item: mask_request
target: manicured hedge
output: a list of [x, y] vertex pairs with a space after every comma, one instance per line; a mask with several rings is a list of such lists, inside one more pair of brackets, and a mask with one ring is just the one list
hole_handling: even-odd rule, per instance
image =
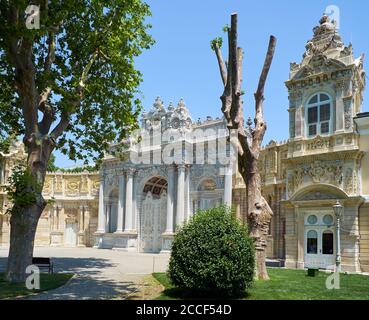
[[187, 224], [180, 228], [173, 241], [172, 250], [169, 264], [168, 275], [173, 285], [180, 288], [193, 290], [201, 295], [223, 297], [235, 297], [242, 296], [252, 284], [254, 275], [255, 258], [253, 243], [248, 235], [247, 228], [240, 223], [231, 213], [230, 207], [222, 206], [222, 207], [205, 210], [199, 210], [190, 220]]

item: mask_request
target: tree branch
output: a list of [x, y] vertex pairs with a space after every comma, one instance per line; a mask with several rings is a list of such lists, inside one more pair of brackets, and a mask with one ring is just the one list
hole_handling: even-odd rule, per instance
[[276, 39], [274, 36], [270, 36], [270, 39], [267, 52], [264, 63], [261, 75], [260, 76], [257, 90], [255, 94], [255, 98], [258, 99], [264, 99], [264, 89], [266, 81], [271, 65], [274, 55], [276, 44]]
[[226, 65], [222, 56], [222, 54], [218, 44], [217, 43], [214, 45], [214, 49], [218, 62], [220, 73], [222, 80], [224, 86], [226, 86], [227, 80], [227, 74]]
[[49, 31], [48, 34], [48, 41], [47, 39], [48, 45], [48, 53], [45, 59], [44, 66], [44, 72], [48, 74], [49, 72], [50, 74], [51, 67], [55, 60], [55, 34], [53, 31]]
[[267, 127], [263, 115], [264, 89], [266, 81], [270, 68], [274, 55], [276, 43], [276, 38], [271, 35], [270, 39], [267, 52], [264, 63], [262, 71], [260, 76], [257, 90], [254, 95], [255, 99], [255, 126], [253, 134], [253, 141], [252, 150], [256, 159], [258, 156], [260, 151], [260, 147]]
[[228, 63], [230, 64], [232, 72], [231, 82], [232, 88], [232, 102], [231, 106], [230, 115], [232, 122], [232, 129], [239, 129], [237, 124], [235, 120], [238, 112], [240, 92], [240, 86], [239, 71], [240, 73], [238, 62], [238, 48], [237, 39], [238, 35], [237, 28], [237, 13], [233, 13], [231, 16], [230, 42], [229, 43], [230, 59]]
[[[232, 127], [232, 121], [230, 113], [232, 102], [232, 70], [230, 62], [232, 57], [231, 55], [232, 53], [229, 49], [228, 51], [228, 69], [227, 73], [226, 82], [222, 96], [220, 98], [222, 102], [222, 112], [224, 115], [227, 122], [227, 127], [230, 128]], [[230, 48], [231, 37], [230, 36], [230, 30], [228, 30], [228, 44]]]
[[[25, 124], [25, 136], [24, 141], [26, 143], [33, 138], [34, 134], [38, 131], [37, 125], [38, 113], [37, 115], [38, 103], [38, 96], [35, 78], [35, 67], [33, 62], [32, 43], [32, 38], [18, 37], [18, 33], [14, 32], [9, 35], [7, 50], [7, 54], [15, 69], [15, 84], [19, 95], [22, 101], [22, 111]], [[18, 30], [19, 18], [20, 12], [14, 3], [9, 9], [8, 18], [8, 23], [16, 30]]]
[[66, 110], [61, 113], [61, 118], [59, 122], [52, 132], [51, 132], [50, 136], [55, 142], [57, 138], [60, 137], [67, 128], [70, 123], [70, 116], [79, 105], [83, 97], [84, 89], [90, 69], [98, 56], [98, 50], [95, 50], [90, 59], [83, 70], [80, 79], [79, 84], [76, 90], [76, 98], [72, 101], [70, 101], [70, 107], [68, 111]]
[[[52, 106], [48, 104], [48, 99], [51, 93], [51, 87], [47, 86], [39, 96], [39, 100], [38, 109], [44, 114], [42, 120], [39, 124], [39, 129], [42, 134], [47, 134], [49, 131], [55, 116], [55, 111]], [[55, 34], [53, 31], [49, 31], [48, 36], [48, 53], [45, 59], [44, 66], [44, 72], [46, 76], [47, 82], [50, 75], [52, 65], [55, 60]]]
[[236, 91], [235, 89], [234, 96], [234, 125], [235, 125], [237, 129], [239, 134], [245, 136], [244, 125], [243, 105], [242, 98], [242, 88], [241, 90], [242, 84], [242, 68], [243, 56], [243, 52], [242, 48], [237, 48], [237, 78], [238, 76]]

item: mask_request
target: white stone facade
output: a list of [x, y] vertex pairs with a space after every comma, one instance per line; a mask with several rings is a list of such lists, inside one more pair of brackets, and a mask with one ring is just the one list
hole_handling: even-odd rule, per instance
[[[209, 159], [211, 153], [225, 153], [227, 143], [223, 144], [224, 150], [219, 151], [221, 147], [220, 143], [214, 144], [215, 149], [210, 146], [212, 142], [216, 143], [216, 137], [223, 133], [225, 142], [227, 131], [223, 119], [209, 120], [203, 123], [193, 124], [187, 109], [182, 99], [176, 108], [170, 105], [166, 111], [159, 97], [154, 104], [152, 111], [143, 115], [142, 129], [151, 129], [154, 125], [158, 126], [159, 141], [152, 143], [148, 146], [143, 143], [138, 147], [131, 139], [125, 143], [130, 146], [124, 151], [123, 160], [118, 156], [107, 155], [101, 170], [101, 175], [99, 213], [99, 221], [95, 246], [102, 248], [113, 248], [146, 252], [168, 252], [177, 226], [181, 225], [200, 208], [209, 208], [225, 203], [230, 205], [232, 201], [232, 173], [224, 175], [225, 170], [229, 170], [229, 165], [221, 164], [216, 158], [213, 164]], [[194, 155], [200, 148], [204, 148], [204, 157], [198, 164], [194, 158], [190, 162], [187, 158], [191, 149]], [[172, 152], [180, 150], [179, 154], [169, 156], [171, 163], [164, 159], [165, 147], [169, 145], [175, 136]], [[216, 135], [206, 143], [193, 136], [205, 132]], [[159, 161], [155, 163], [153, 152], [159, 152]], [[135, 163], [132, 159], [136, 158], [139, 153], [142, 162]], [[179, 150], [173, 149], [179, 145]], [[165, 130], [171, 132], [166, 135]]]

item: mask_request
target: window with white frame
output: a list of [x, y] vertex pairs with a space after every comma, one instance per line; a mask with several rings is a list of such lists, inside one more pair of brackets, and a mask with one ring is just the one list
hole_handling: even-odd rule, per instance
[[307, 104], [307, 132], [308, 136], [314, 136], [319, 134], [324, 135], [331, 133], [331, 119], [332, 115], [331, 108], [332, 103], [331, 99], [327, 94], [323, 93], [319, 93], [310, 98]]

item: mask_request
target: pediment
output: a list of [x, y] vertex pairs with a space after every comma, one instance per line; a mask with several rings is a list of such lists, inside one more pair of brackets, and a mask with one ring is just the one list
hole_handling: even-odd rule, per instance
[[305, 65], [294, 75], [293, 80], [303, 79], [317, 74], [324, 73], [329, 73], [346, 67], [345, 64], [335, 59], [328, 58], [324, 55], [314, 55], [309, 61], [309, 62]]

